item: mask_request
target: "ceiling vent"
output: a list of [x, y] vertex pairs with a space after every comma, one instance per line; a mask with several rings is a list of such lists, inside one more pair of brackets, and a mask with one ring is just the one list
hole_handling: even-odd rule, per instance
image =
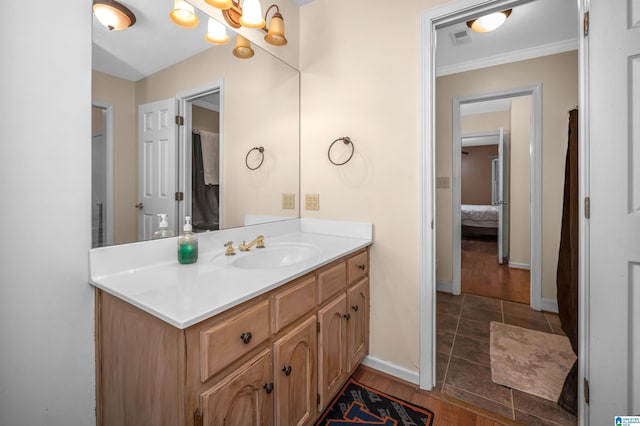
[[466, 28], [461, 28], [463, 29], [456, 30], [450, 33], [451, 38], [454, 44], [455, 45], [459, 45], [466, 44], [471, 42], [470, 31]]

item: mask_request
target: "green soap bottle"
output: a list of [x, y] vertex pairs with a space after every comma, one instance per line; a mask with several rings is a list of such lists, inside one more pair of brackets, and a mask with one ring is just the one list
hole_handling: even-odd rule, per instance
[[192, 224], [191, 217], [186, 216], [183, 231], [178, 238], [178, 261], [182, 264], [191, 264], [196, 262], [198, 258], [198, 241], [197, 234], [192, 232]]

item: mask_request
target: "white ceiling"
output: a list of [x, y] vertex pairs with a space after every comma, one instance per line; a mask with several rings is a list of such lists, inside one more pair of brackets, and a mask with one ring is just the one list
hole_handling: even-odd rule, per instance
[[[481, 34], [470, 31], [467, 44], [455, 45], [451, 34], [468, 29], [464, 22], [437, 30], [437, 74], [441, 75], [473, 69], [505, 62], [576, 49], [578, 33], [577, 4], [576, 0], [537, 0], [515, 7], [506, 23], [494, 32]], [[137, 21], [134, 26], [123, 31], [108, 31], [94, 17], [93, 34], [93, 67], [98, 70], [134, 81], [149, 75], [209, 48], [217, 48], [204, 40], [208, 16], [198, 11], [201, 25], [191, 30], [178, 27], [171, 22], [168, 16], [173, 4], [173, 0], [121, 0], [136, 16]], [[295, 0], [300, 6], [312, 0]], [[233, 37], [232, 30], [228, 34]]]

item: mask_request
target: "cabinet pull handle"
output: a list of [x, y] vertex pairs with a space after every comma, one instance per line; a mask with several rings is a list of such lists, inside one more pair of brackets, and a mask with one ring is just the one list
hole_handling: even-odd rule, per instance
[[284, 375], [288, 376], [290, 375], [292, 371], [292, 367], [290, 366], [283, 366], [282, 371], [286, 374]]
[[272, 383], [265, 383], [263, 387], [264, 388], [266, 393], [269, 394], [270, 394], [273, 392], [274, 384]]
[[359, 310], [359, 306], [358, 305], [354, 305], [350, 308], [355, 312], [357, 312]]
[[366, 268], [367, 267], [363, 264], [360, 264], [359, 266], [358, 264], [358, 268], [364, 271]]
[[350, 314], [348, 313], [346, 313], [342, 316], [347, 320], [351, 319], [350, 318]]
[[245, 332], [240, 335], [240, 339], [242, 340], [244, 344], [249, 344], [251, 340], [252, 336], [251, 332]]

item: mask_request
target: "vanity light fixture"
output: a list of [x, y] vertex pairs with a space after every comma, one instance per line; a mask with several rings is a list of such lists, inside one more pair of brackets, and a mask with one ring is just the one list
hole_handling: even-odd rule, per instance
[[236, 36], [236, 47], [232, 50], [233, 55], [241, 59], [247, 59], [253, 57], [255, 53], [251, 47], [250, 41], [238, 33]]
[[506, 20], [510, 15], [513, 9], [509, 9], [504, 11], [492, 13], [466, 22], [467, 26], [476, 32], [489, 32], [494, 30], [501, 26]]
[[267, 10], [265, 14], [265, 20], [269, 13], [272, 8], [276, 8], [276, 12], [274, 13], [269, 25], [267, 33], [264, 38], [266, 42], [272, 45], [278, 46], [282, 46], [287, 44], [287, 40], [285, 37], [285, 26], [283, 18], [279, 11], [279, 7], [275, 4], [272, 4]]
[[232, 0], [205, 0], [205, 2], [215, 8], [223, 10], [227, 10], [231, 8], [233, 4]]
[[110, 30], [123, 30], [130, 27], [136, 23], [136, 16], [124, 5], [114, 0], [93, 0], [93, 11], [100, 23]]
[[220, 45], [225, 44], [229, 42], [230, 38], [227, 34], [225, 26], [221, 23], [212, 18], [208, 18], [208, 31], [205, 35], [205, 39], [212, 44], [216, 44]]
[[173, 22], [177, 25], [184, 28], [193, 28], [198, 25], [199, 19], [195, 12], [195, 7], [183, 0], [174, 0], [174, 8], [170, 13], [170, 17]]
[[[285, 33], [284, 19], [276, 4], [270, 5], [263, 18], [261, 8], [260, 0], [244, 0], [241, 5], [241, 0], [205, 0], [208, 4], [221, 10], [224, 18], [231, 27], [236, 29], [242, 27], [261, 29], [266, 32], [265, 41], [270, 44], [277, 46], [282, 46], [287, 44]], [[268, 15], [272, 8], [276, 10], [267, 29], [266, 23]]]

